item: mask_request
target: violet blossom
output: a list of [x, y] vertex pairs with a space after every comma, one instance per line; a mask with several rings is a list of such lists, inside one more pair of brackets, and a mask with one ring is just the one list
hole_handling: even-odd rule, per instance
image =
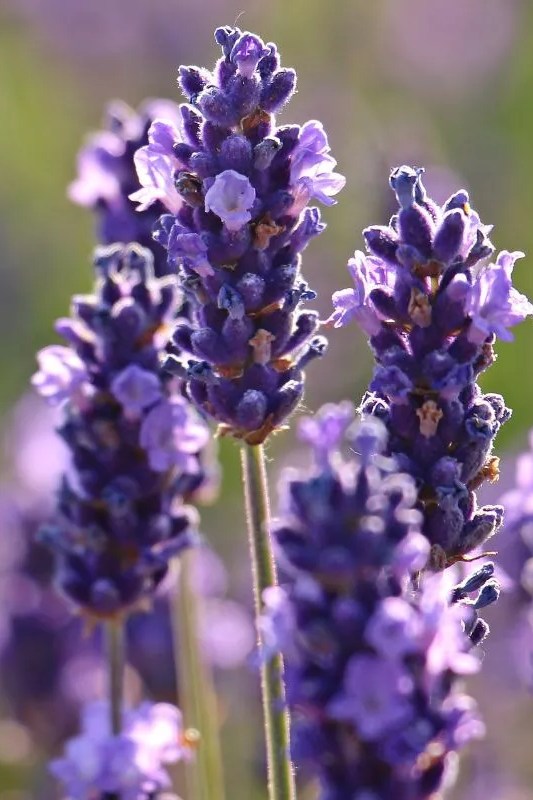
[[157, 117], [165, 117], [170, 123], [178, 120], [178, 107], [169, 101], [161, 100], [151, 100], [142, 104], [137, 112], [120, 102], [111, 103], [106, 110], [106, 129], [90, 136], [78, 156], [78, 176], [69, 188], [69, 196], [75, 203], [93, 209], [97, 225], [97, 238], [100, 243], [105, 244], [137, 242], [153, 252], [156, 277], [167, 274], [169, 270], [165, 252], [152, 238], [152, 228], [165, 207], [161, 201], [164, 197], [168, 205], [172, 196], [179, 202], [179, 197], [169, 189], [167, 177], [169, 173], [164, 155], [144, 167], [150, 171], [149, 183], [154, 187], [150, 192], [149, 203], [142, 193], [137, 199], [144, 200], [142, 212], [136, 211], [136, 203], [128, 197], [134, 192], [142, 192], [143, 172], [142, 147], [147, 145], [150, 137], [154, 150], [160, 138], [165, 135], [168, 142], [168, 131], [151, 125]]
[[[300, 274], [301, 252], [324, 228], [318, 209], [307, 205], [312, 196], [329, 206], [345, 179], [332, 171], [335, 164], [322, 125], [315, 121], [304, 124], [276, 126], [275, 113], [291, 98], [297, 78], [293, 70], [281, 68], [276, 46], [237, 28], [223, 27], [214, 33], [223, 53], [212, 73], [196, 67], [180, 67], [179, 82], [188, 102], [181, 106], [180, 141], [177, 135], [153, 138], [137, 157], [143, 193], [133, 195], [145, 210], [152, 191], [171, 212], [160, 219], [155, 239], [168, 250], [169, 268], [177, 270], [183, 289], [196, 308], [190, 323], [179, 324], [174, 335], [175, 353], [167, 362], [167, 368], [185, 378], [189, 398], [205, 413], [219, 422], [219, 432], [260, 444], [273, 430], [279, 429], [303, 396], [305, 364], [325, 351], [326, 341], [316, 334], [319, 322], [316, 312], [301, 310], [301, 303], [315, 296]], [[178, 209], [174, 195], [166, 199], [159, 191], [161, 158], [172, 172], [167, 184], [181, 197]], [[150, 163], [157, 174], [150, 177]]]
[[335, 405], [312, 417], [313, 433], [309, 438], [309, 420], [304, 424], [304, 439], [311, 442], [316, 466], [283, 477], [280, 516], [273, 526], [279, 565], [285, 578], [281, 586], [265, 594], [265, 628], [284, 655], [288, 703], [292, 721], [292, 756], [297, 766], [317, 780], [320, 800], [370, 797], [374, 800], [430, 800], [452, 776], [455, 752], [484, 731], [472, 700], [460, 692], [459, 677], [476, 672], [479, 666], [465, 622], [466, 609], [458, 597], [485, 586], [487, 575], [477, 577], [458, 589], [458, 595], [451, 604], [448, 574], [423, 578], [420, 590], [414, 590], [411, 569], [427, 562], [429, 543], [419, 532], [423, 517], [415, 507], [417, 492], [412, 476], [400, 473], [394, 460], [386, 456], [386, 431], [381, 421], [368, 416], [356, 427], [350, 426], [346, 405], [340, 405], [334, 434]]
[[116, 796], [124, 800], [153, 800], [161, 791], [169, 788], [172, 784], [165, 766], [190, 757], [190, 749], [186, 742], [179, 710], [168, 704], [156, 704], [144, 703], [137, 708], [123, 714], [121, 733], [113, 735], [110, 730], [110, 715], [107, 703], [97, 702], [85, 707], [82, 722], [82, 732], [67, 742], [63, 756], [52, 761], [49, 770], [64, 786], [69, 800], [92, 800], [99, 797]]
[[[151, 254], [135, 245], [116, 246], [97, 252], [95, 289], [92, 295], [74, 297], [72, 318], [60, 319], [56, 329], [67, 339], [66, 360], [76, 357], [83, 363], [85, 380], [72, 386], [62, 409], [62, 420], [59, 431], [71, 453], [72, 469], [63, 476], [58, 496], [56, 521], [42, 529], [42, 540], [50, 546], [57, 560], [57, 582], [66, 597], [94, 617], [105, 617], [135, 609], [143, 599], [150, 597], [166, 573], [169, 559], [195, 540], [194, 517], [182, 502], [205, 481], [200, 453], [208, 441], [208, 429], [182, 395], [176, 379], [160, 378], [160, 362], [167, 339], [162, 332], [173, 318], [180, 299], [174, 277], [154, 278]], [[44, 377], [37, 381], [37, 388], [46, 384]], [[41, 358], [41, 376], [47, 365]]]
[[494, 247], [487, 238], [490, 230], [470, 207], [466, 191], [457, 192], [440, 208], [427, 195], [421, 180], [422, 170], [404, 166], [392, 171], [390, 182], [400, 207], [389, 226], [372, 226], [363, 232], [370, 255], [357, 252], [349, 267], [357, 289], [334, 294], [335, 310], [330, 320], [339, 326], [354, 318], [368, 335], [376, 364], [370, 388], [361, 404], [361, 412], [381, 417], [389, 432], [388, 452], [396, 458], [401, 468], [414, 477], [417, 486], [418, 506], [424, 513], [423, 532], [432, 546], [431, 563], [436, 570], [460, 560], [491, 537], [502, 524], [502, 506], [477, 506], [476, 491], [484, 481], [498, 479], [498, 460], [492, 452], [495, 435], [511, 413], [499, 395], [481, 392], [476, 378], [494, 362], [494, 338], [511, 339], [508, 329], [533, 314], [533, 305], [511, 285], [511, 272], [518, 253], [502, 252], [494, 264], [488, 263]]

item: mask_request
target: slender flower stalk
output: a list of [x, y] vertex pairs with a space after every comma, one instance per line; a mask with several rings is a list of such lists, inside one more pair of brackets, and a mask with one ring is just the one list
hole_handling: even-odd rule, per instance
[[[267, 753], [269, 796], [272, 800], [292, 800], [296, 797], [292, 764], [290, 758], [290, 740], [289, 719], [286, 706], [283, 676], [283, 660], [280, 653], [265, 659], [265, 645], [261, 626], [258, 625], [258, 647], [261, 660], [261, 677]], [[270, 519], [267, 481], [263, 445], [243, 445], [241, 452], [250, 553], [252, 562], [252, 572], [256, 617], [259, 622], [264, 612], [263, 596], [266, 590], [276, 585], [276, 570], [270, 535]]]
[[333, 298], [335, 309], [330, 322], [340, 327], [354, 318], [369, 338], [376, 364], [369, 390], [361, 402], [361, 412], [382, 418], [390, 434], [388, 448], [402, 469], [413, 476], [418, 488], [418, 506], [424, 511], [423, 530], [431, 545], [430, 565], [437, 570], [464, 559], [494, 534], [502, 524], [502, 506], [477, 506], [476, 490], [487, 480], [497, 480], [499, 459], [492, 453], [494, 438], [511, 413], [500, 395], [482, 392], [476, 380], [495, 361], [494, 339], [512, 340], [510, 328], [533, 313], [533, 305], [512, 286], [513, 265], [524, 254], [504, 251], [490, 264], [493, 247], [488, 238], [490, 227], [483, 225], [464, 191], [455, 192], [441, 208], [428, 197], [421, 180], [422, 170], [404, 166], [393, 170], [389, 180], [400, 207], [388, 226], [371, 226], [363, 232], [369, 255], [357, 251], [348, 265], [355, 287], [337, 292]]
[[202, 599], [192, 581], [196, 551], [191, 551], [182, 555], [179, 562], [173, 563], [177, 586], [173, 596], [174, 607], [172, 617], [174, 632], [175, 652], [174, 656], [178, 674], [178, 685], [180, 702], [189, 739], [194, 735], [199, 735], [196, 751], [196, 758], [186, 765], [185, 772], [188, 796], [197, 800], [208, 800], [215, 797], [219, 800], [224, 800], [224, 782], [220, 738], [220, 725], [217, 700], [213, 679], [212, 670], [200, 648], [199, 634]]
[[109, 699], [111, 731], [114, 735], [118, 735], [121, 731], [124, 688], [125, 642], [123, 622], [119, 619], [112, 619], [106, 622], [107, 648], [107, 653], [109, 672]]

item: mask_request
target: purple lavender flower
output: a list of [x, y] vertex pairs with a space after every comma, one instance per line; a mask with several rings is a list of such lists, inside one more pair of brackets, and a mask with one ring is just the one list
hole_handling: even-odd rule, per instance
[[42, 349], [37, 355], [39, 370], [33, 377], [32, 382], [37, 391], [52, 404], [60, 404], [66, 399], [76, 394], [78, 389], [82, 386], [87, 377], [84, 364], [75, 352], [66, 347], [55, 345]]
[[336, 201], [332, 198], [345, 186], [345, 177], [332, 171], [338, 162], [329, 154], [330, 150], [326, 134], [320, 121], [310, 120], [302, 126], [301, 133], [291, 159], [291, 183], [294, 189], [295, 197], [295, 206], [301, 210], [311, 198], [315, 198], [325, 205], [333, 205]]
[[340, 326], [354, 318], [369, 336], [376, 365], [369, 391], [362, 400], [361, 412], [383, 418], [389, 432], [389, 450], [402, 468], [416, 479], [419, 505], [424, 513], [423, 533], [432, 545], [431, 565], [438, 569], [457, 561], [486, 541], [500, 527], [503, 511], [500, 506], [477, 507], [475, 490], [486, 480], [498, 479], [498, 459], [492, 455], [494, 436], [511, 413], [499, 395], [482, 393], [476, 383], [477, 376], [494, 362], [494, 337], [511, 338], [508, 328], [533, 314], [533, 306], [511, 286], [511, 272], [518, 253], [501, 253], [495, 264], [486, 264], [493, 248], [487, 237], [490, 230], [470, 207], [466, 191], [455, 192], [441, 208], [428, 198], [421, 180], [422, 170], [403, 166], [394, 170], [389, 178], [400, 208], [388, 227], [376, 226], [365, 229], [364, 235], [370, 257], [358, 252], [349, 265], [356, 288], [334, 294], [335, 310], [330, 320]]
[[[181, 131], [154, 138], [136, 155], [143, 191], [134, 195], [144, 210], [152, 197], [160, 199], [171, 213], [161, 218], [155, 239], [167, 248], [170, 269], [177, 269], [183, 289], [197, 307], [193, 322], [180, 324], [175, 332], [176, 358], [169, 358], [168, 369], [185, 376], [189, 395], [199, 408], [219, 422], [221, 431], [253, 443], [261, 443], [272, 431], [280, 427], [303, 396], [305, 364], [325, 351], [325, 340], [315, 335], [319, 325], [317, 313], [300, 310], [301, 302], [315, 297], [300, 275], [300, 254], [311, 239], [324, 229], [318, 209], [306, 206], [312, 196], [329, 205], [345, 180], [334, 172], [326, 134], [319, 122], [276, 127], [274, 115], [293, 94], [296, 78], [294, 71], [280, 68], [276, 45], [263, 43], [259, 37], [235, 28], [219, 28], [214, 35], [223, 53], [213, 73], [193, 67], [180, 67], [179, 83], [189, 102], [181, 106]], [[161, 192], [162, 160], [170, 196]]]
[[199, 454], [209, 435], [193, 409], [183, 398], [175, 379], [161, 379], [159, 370], [166, 339], [164, 329], [173, 318], [179, 299], [174, 277], [154, 279], [150, 253], [134, 245], [99, 250], [95, 263], [97, 276], [94, 295], [74, 297], [72, 318], [58, 320], [57, 329], [67, 340], [66, 361], [75, 356], [84, 365], [84, 382], [73, 386], [64, 405], [60, 433], [72, 455], [72, 470], [63, 477], [58, 497], [57, 521], [43, 530], [42, 539], [52, 547], [58, 562], [57, 582], [64, 593], [87, 613], [102, 618], [135, 608], [143, 598], [151, 595], [166, 573], [169, 559], [195, 539], [190, 512], [179, 502], [204, 480]]
[[205, 210], [214, 212], [223, 222], [228, 231], [237, 232], [251, 220], [251, 214], [249, 210], [253, 205], [256, 197], [255, 190], [247, 178], [234, 170], [229, 169], [217, 175], [211, 187], [205, 193]]
[[[413, 507], [418, 493], [411, 477], [398, 472], [396, 463], [382, 454], [386, 447], [385, 428], [377, 418], [365, 418], [358, 428], [347, 428], [346, 406], [338, 406], [338, 427], [346, 436], [330, 436], [336, 408], [329, 406], [316, 418], [312, 444], [316, 465], [306, 473], [282, 478], [282, 513], [273, 530], [286, 583], [264, 597], [268, 611], [264, 625], [284, 653], [287, 682], [287, 700], [292, 716], [292, 745], [294, 761], [318, 779], [320, 800], [371, 797], [375, 800], [430, 800], [448, 778], [455, 751], [483, 731], [472, 701], [459, 693], [456, 677], [476, 671], [480, 663], [472, 652], [463, 621], [464, 609], [459, 602], [450, 605], [448, 573], [422, 580], [422, 590], [415, 592], [406, 567], [426, 562], [430, 545], [420, 533], [422, 515]], [[464, 592], [473, 591], [484, 583], [479, 576], [460, 588]], [[307, 421], [303, 436], [309, 440]]]
[[514, 262], [525, 254], [520, 252], [510, 253], [504, 251], [498, 256], [496, 264], [480, 270], [468, 296], [465, 310], [471, 319], [468, 335], [469, 340], [475, 344], [481, 345], [492, 334], [508, 342], [513, 338], [507, 328], [520, 322], [533, 313], [533, 307], [529, 301], [513, 287], [511, 278]]
[[146, 703], [124, 714], [121, 734], [111, 735], [109, 709], [106, 703], [92, 703], [85, 708], [82, 721], [82, 732], [67, 743], [64, 756], [51, 762], [50, 769], [53, 774], [64, 786], [70, 800], [88, 800], [98, 797], [116, 796], [124, 800], [150, 800], [159, 792], [170, 787], [172, 782], [164, 766], [189, 757], [189, 752], [185, 741], [180, 711], [170, 704], [154, 704]]
[[[152, 228], [160, 215], [175, 200], [173, 211], [178, 211], [180, 200], [171, 181], [172, 176], [164, 155], [157, 159], [155, 154], [149, 166], [142, 158], [143, 146], [148, 144], [149, 138], [155, 152], [161, 140], [168, 142], [169, 129], [178, 118], [178, 107], [169, 101], [151, 100], [143, 104], [137, 113], [123, 103], [115, 102], [109, 105], [106, 116], [107, 130], [91, 135], [78, 156], [78, 176], [69, 188], [69, 196], [76, 203], [93, 209], [97, 222], [97, 238], [103, 244], [137, 242], [151, 250], [154, 257], [154, 269], [157, 277], [169, 273], [165, 251], [152, 239]], [[143, 201], [141, 213], [135, 210], [136, 203], [128, 197], [138, 189], [137, 200]], [[148, 200], [139, 185], [149, 181], [152, 187]], [[159, 116], [168, 120], [165, 129], [155, 121]], [[143, 170], [150, 170], [149, 179], [145, 178]]]

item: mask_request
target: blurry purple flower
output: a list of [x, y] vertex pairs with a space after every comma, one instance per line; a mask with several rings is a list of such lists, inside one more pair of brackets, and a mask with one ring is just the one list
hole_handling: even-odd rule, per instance
[[72, 399], [81, 385], [85, 381], [87, 376], [84, 364], [75, 352], [70, 348], [58, 345], [53, 345], [44, 348], [38, 352], [37, 357], [39, 371], [32, 377], [32, 384], [43, 398], [52, 405], [60, 404], [67, 399]]
[[154, 373], [143, 369], [137, 365], [133, 364], [128, 366], [114, 377], [110, 387], [114, 396], [122, 405], [126, 413], [137, 416], [143, 410], [158, 400], [162, 394], [160, 379]]
[[450, 606], [448, 600], [454, 580], [453, 575], [445, 572], [425, 579], [420, 600], [420, 607], [424, 623], [423, 637], [427, 648], [427, 670], [429, 675], [439, 679], [443, 672], [449, 669], [460, 675], [473, 674], [479, 670], [480, 662], [474, 653], [468, 651], [465, 646], [466, 639], [462, 621], [463, 609], [458, 605]]
[[420, 533], [415, 531], [410, 531], [398, 545], [395, 551], [393, 563], [393, 568], [401, 575], [408, 573], [413, 574], [421, 570], [426, 566], [430, 553], [430, 545], [426, 537]]
[[336, 451], [344, 438], [347, 429], [355, 417], [355, 408], [351, 402], [346, 401], [338, 404], [325, 404], [315, 415], [303, 418], [298, 427], [299, 438], [312, 447], [317, 462], [322, 468], [327, 466], [331, 452]]
[[249, 210], [253, 205], [256, 198], [256, 193], [248, 178], [232, 169], [228, 169], [218, 174], [205, 195], [205, 209], [214, 213], [222, 220], [228, 230], [234, 232], [238, 231], [252, 218]]
[[375, 648], [379, 655], [385, 658], [398, 659], [417, 649], [417, 643], [422, 629], [420, 617], [412, 606], [400, 597], [385, 597], [368, 623], [365, 633], [366, 640]]
[[393, 726], [405, 724], [414, 712], [408, 697], [412, 690], [412, 682], [408, 674], [400, 665], [372, 655], [358, 655], [353, 657], [346, 667], [343, 690], [329, 703], [329, 711], [334, 718], [354, 722], [361, 737], [370, 741], [376, 739]]
[[363, 330], [370, 336], [375, 335], [381, 327], [381, 320], [370, 301], [370, 292], [378, 286], [387, 286], [387, 272], [385, 266], [377, 259], [367, 256], [360, 251], [356, 251], [353, 258], [348, 261], [348, 269], [354, 283], [354, 288], [341, 290], [334, 293], [332, 299], [335, 310], [328, 321], [337, 328], [345, 325], [352, 320], [356, 320]]
[[233, 669], [244, 663], [254, 647], [256, 640], [256, 636], [249, 612], [240, 604], [231, 600], [218, 598], [206, 598], [201, 605], [201, 615], [198, 634], [204, 657], [209, 664], [221, 669]]
[[524, 295], [513, 288], [511, 278], [514, 262], [525, 254], [518, 251], [511, 253], [504, 251], [498, 255], [495, 265], [491, 264], [481, 269], [477, 276], [467, 301], [465, 310], [472, 320], [468, 333], [468, 339], [475, 344], [480, 345], [493, 333], [505, 342], [514, 339], [507, 328], [521, 322], [528, 316], [533, 315], [533, 306]]
[[68, 452], [63, 442], [55, 431], [59, 418], [58, 410], [46, 403], [32, 392], [24, 395], [17, 403], [7, 419], [5, 450], [9, 467], [13, 472], [14, 485], [13, 490], [17, 495], [18, 502], [23, 508], [39, 509], [43, 517], [49, 512], [53, 504], [53, 492], [62, 471], [66, 469], [68, 458]]
[[188, 470], [193, 470], [197, 461], [195, 454], [205, 446], [209, 438], [209, 432], [205, 424], [196, 414], [191, 407], [183, 398], [175, 397], [168, 400], [164, 400], [156, 405], [143, 420], [140, 432], [140, 444], [147, 452], [151, 468], [157, 471], [164, 471], [175, 466]]
[[121, 190], [119, 177], [114, 170], [110, 169], [111, 164], [122, 155], [124, 147], [119, 137], [107, 130], [92, 136], [78, 154], [77, 163], [77, 179], [68, 187], [68, 195], [73, 202], [86, 207], [91, 207], [102, 200], [111, 205], [121, 205]]
[[102, 795], [115, 794], [123, 800], [147, 800], [154, 793], [171, 786], [170, 778], [163, 765], [173, 763], [188, 756], [186, 748], [182, 746], [182, 719], [178, 709], [167, 704], [142, 704], [138, 709], [124, 713], [121, 733], [113, 736], [110, 731], [110, 713], [107, 703], [93, 703], [86, 707], [82, 722], [82, 733], [67, 742], [64, 756], [51, 762], [50, 770], [64, 785], [70, 800], [85, 800]]

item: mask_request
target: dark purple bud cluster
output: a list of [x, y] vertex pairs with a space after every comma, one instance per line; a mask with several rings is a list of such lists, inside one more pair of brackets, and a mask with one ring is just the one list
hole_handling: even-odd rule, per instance
[[219, 28], [215, 35], [223, 54], [212, 73], [196, 67], [180, 67], [179, 83], [189, 102], [181, 106], [181, 125], [156, 119], [149, 132], [149, 143], [135, 157], [142, 189], [133, 195], [143, 209], [158, 199], [172, 212], [162, 217], [154, 237], [168, 249], [169, 264], [177, 269], [181, 284], [195, 311], [193, 322], [179, 325], [174, 335], [177, 357], [169, 359], [168, 369], [185, 376], [190, 398], [203, 410], [220, 423], [220, 431], [258, 444], [271, 432], [280, 427], [303, 396], [305, 364], [325, 351], [326, 339], [316, 335], [319, 323], [316, 311], [302, 311], [299, 305], [315, 296], [300, 274], [301, 253], [311, 239], [325, 229], [318, 209], [307, 205], [312, 196], [329, 206], [345, 179], [333, 171], [335, 166], [322, 125], [315, 120], [302, 125], [276, 126], [274, 115], [294, 93], [296, 78], [293, 70], [280, 68], [277, 47], [237, 28]]
[[170, 101], [152, 100], [143, 104], [137, 112], [121, 102], [114, 102], [108, 106], [106, 116], [106, 129], [91, 135], [78, 155], [78, 176], [69, 188], [69, 196], [73, 201], [94, 211], [97, 224], [97, 238], [100, 243], [105, 244], [136, 242], [152, 251], [154, 258], [154, 269], [156, 277], [167, 274], [169, 269], [165, 250], [152, 239], [152, 228], [166, 208], [158, 201], [140, 213], [135, 209], [136, 204], [128, 197], [140, 187], [134, 162], [135, 151], [148, 143], [148, 131], [154, 119], [162, 116], [178, 120], [178, 107]]
[[32, 381], [40, 393], [52, 403], [63, 402], [60, 433], [71, 453], [72, 467], [63, 478], [57, 501], [58, 520], [41, 534], [56, 554], [58, 563], [57, 582], [64, 593], [88, 614], [103, 618], [130, 610], [150, 596], [166, 573], [169, 559], [196, 539], [190, 510], [183, 506], [183, 496], [194, 490], [204, 477], [198, 455], [208, 439], [208, 429], [182, 395], [176, 380], [160, 377], [160, 363], [179, 298], [174, 277], [154, 279], [151, 254], [135, 245], [110, 247], [97, 252], [95, 294], [73, 297], [72, 317], [58, 320], [56, 328], [69, 344], [42, 349], [38, 357], [40, 369]]
[[478, 664], [465, 631], [461, 601], [484, 582], [479, 578], [458, 589], [457, 604], [450, 605], [444, 575], [430, 577], [415, 593], [410, 576], [426, 564], [430, 546], [420, 531], [422, 516], [415, 508], [417, 493], [412, 477], [398, 472], [394, 460], [385, 457], [387, 433], [381, 421], [370, 417], [353, 429], [350, 404], [326, 407], [313, 418], [303, 421], [300, 434], [314, 449], [315, 467], [303, 474], [285, 476], [280, 519], [273, 530], [286, 583], [269, 591], [266, 598], [265, 639], [284, 654], [288, 702], [292, 717], [293, 760], [318, 778], [320, 800], [430, 800], [447, 780], [454, 752], [483, 731], [472, 700], [458, 692], [457, 676], [477, 671]]
[[376, 364], [370, 390], [362, 400], [361, 412], [381, 417], [389, 432], [389, 452], [396, 458], [401, 469], [415, 477], [418, 493], [418, 504], [424, 513], [423, 532], [432, 545], [431, 564], [436, 570], [453, 563], [484, 543], [501, 526], [503, 510], [500, 506], [477, 507], [476, 490], [486, 480], [498, 479], [498, 459], [492, 455], [494, 437], [511, 414], [500, 395], [482, 393], [476, 382], [480, 374], [494, 362], [494, 338], [511, 339], [509, 328], [533, 312], [530, 302], [513, 288], [511, 275], [515, 260], [523, 254], [503, 251], [493, 264], [488, 262], [493, 249], [487, 237], [491, 229], [481, 224], [478, 215], [470, 208], [466, 191], [456, 192], [441, 208], [428, 198], [421, 181], [421, 170], [400, 166], [389, 178], [400, 208], [387, 227], [373, 226], [363, 232], [370, 256], [358, 251], [348, 265], [356, 287], [334, 294], [335, 311], [330, 320], [339, 326], [354, 318], [369, 337]]

